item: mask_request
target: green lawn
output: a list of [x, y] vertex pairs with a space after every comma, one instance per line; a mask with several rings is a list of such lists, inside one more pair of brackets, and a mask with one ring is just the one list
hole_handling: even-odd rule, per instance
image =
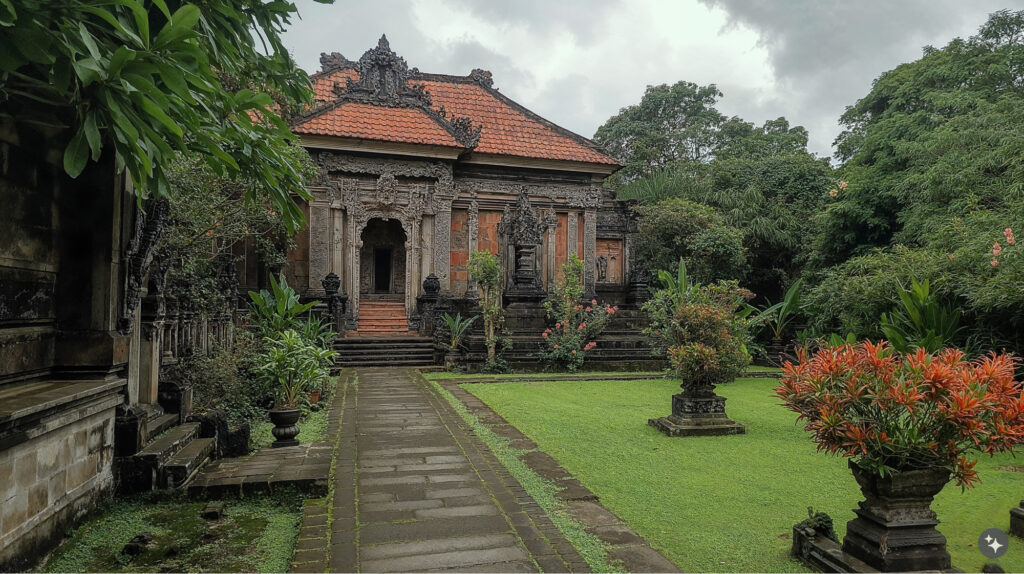
[[[802, 571], [807, 569], [788, 557], [792, 525], [806, 517], [808, 507], [831, 514], [841, 537], [861, 496], [844, 460], [817, 453], [807, 433], [795, 423], [795, 415], [781, 407], [772, 395], [774, 379], [748, 378], [718, 388], [728, 399], [728, 415], [747, 426], [747, 435], [723, 437], [667, 438], [646, 424], [648, 419], [669, 414], [671, 396], [679, 387], [672, 380], [490, 383], [463, 385], [538, 444], [600, 497], [600, 501], [685, 571]], [[986, 561], [973, 546], [982, 530], [991, 527], [1008, 528], [1008, 511], [1024, 497], [1024, 463], [1007, 455], [979, 461], [982, 484], [965, 493], [950, 483], [934, 503], [956, 567], [977, 572]], [[1008, 571], [1024, 571], [1024, 545], [1014, 538], [1008, 552], [998, 561]]]

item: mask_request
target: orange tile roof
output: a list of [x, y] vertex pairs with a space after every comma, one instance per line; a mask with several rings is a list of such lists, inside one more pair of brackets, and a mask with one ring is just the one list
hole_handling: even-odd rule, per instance
[[[536, 115], [492, 88], [487, 88], [469, 77], [422, 74], [412, 74], [410, 84], [424, 84], [429, 95], [434, 109], [444, 108], [448, 116], [467, 116], [474, 125], [482, 125], [479, 141], [473, 151], [487, 154], [589, 163], [616, 166], [618, 162], [601, 151], [597, 145]], [[439, 124], [421, 112], [422, 118], [434, 124], [436, 130], [428, 130], [425, 122], [418, 120], [414, 134], [403, 134], [400, 129], [411, 127], [410, 108], [388, 108], [362, 104], [357, 107], [350, 103], [325, 113], [331, 116], [330, 120], [320, 120], [320, 114], [300, 121], [292, 128], [298, 133], [311, 133], [409, 143], [432, 143], [436, 145], [451, 145], [454, 140]], [[311, 75], [317, 102], [331, 102], [336, 98], [334, 84], [344, 87], [347, 79], [358, 80], [358, 73], [349, 67]], [[437, 143], [437, 131], [447, 134], [446, 144]], [[350, 123], [344, 115], [357, 112], [360, 118]], [[372, 118], [381, 122], [377, 128], [365, 124]], [[386, 120], [389, 113], [401, 116], [403, 120]], [[372, 115], [362, 110], [367, 107], [379, 108]], [[351, 128], [352, 123], [360, 126], [358, 133]]]
[[421, 109], [406, 107], [391, 107], [355, 102], [341, 102], [317, 113], [293, 126], [293, 132], [301, 134], [336, 136], [391, 142], [434, 145], [458, 148], [463, 147], [454, 137], [425, 112]]

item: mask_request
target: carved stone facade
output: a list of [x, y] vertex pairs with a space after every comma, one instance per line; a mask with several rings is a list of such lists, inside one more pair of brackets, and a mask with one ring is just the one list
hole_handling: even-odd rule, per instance
[[[312, 77], [321, 103], [292, 125], [320, 169], [309, 201], [308, 243], [302, 244], [290, 256], [289, 271], [296, 278], [307, 278], [306, 297], [323, 297], [322, 278], [333, 271], [341, 280], [341, 290], [349, 295], [349, 318], [358, 331], [361, 298], [383, 296], [405, 303], [410, 328], [429, 329], [418, 323], [417, 303], [425, 283], [436, 284], [443, 299], [472, 300], [478, 295], [467, 265], [472, 250], [488, 250], [499, 255], [509, 289], [517, 261], [530, 267], [531, 283], [541, 295], [553, 288], [566, 259], [574, 253], [585, 260], [587, 294], [594, 294], [600, 278], [603, 300], [625, 304], [629, 266], [628, 227], [605, 212], [628, 213], [601, 184], [619, 165], [591, 142], [545, 121], [496, 91], [490, 72], [477, 69], [467, 76], [423, 75], [391, 51], [385, 37], [356, 63], [338, 54], [322, 55], [322, 71]], [[395, 117], [411, 118], [407, 134], [382, 127], [379, 137], [324, 125], [346, 125], [346, 113], [376, 114], [380, 126], [390, 126]], [[392, 229], [391, 269], [402, 274], [384, 290], [377, 288], [377, 274], [387, 257], [378, 247], [369, 248], [366, 233], [371, 229]], [[559, 147], [544, 149], [539, 141], [508, 142], [528, 135], [546, 129], [546, 141], [560, 140]], [[475, 97], [491, 107], [475, 107], [459, 108], [459, 102]], [[499, 132], [510, 122], [531, 123], [515, 133]], [[612, 264], [598, 258], [599, 238], [604, 252], [616, 254]], [[441, 129], [434, 141], [428, 141], [432, 126]], [[508, 115], [497, 122], [495, 108]], [[577, 149], [579, 154], [566, 155], [562, 149]]]

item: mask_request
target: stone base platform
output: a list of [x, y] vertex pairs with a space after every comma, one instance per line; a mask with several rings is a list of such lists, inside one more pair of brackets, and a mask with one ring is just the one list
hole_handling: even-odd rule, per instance
[[[792, 555], [805, 564], [820, 572], [865, 573], [876, 573], [881, 571], [844, 552], [839, 542], [821, 534], [813, 528], [796, 525], [793, 530], [793, 538]], [[964, 571], [955, 567], [937, 572], [960, 573]]]
[[289, 487], [318, 496], [324, 496], [327, 491], [333, 452], [333, 447], [322, 443], [314, 443], [280, 448], [266, 447], [249, 457], [220, 459], [204, 468], [188, 487], [188, 496], [201, 497], [215, 497], [234, 494], [240, 495], [271, 491], [277, 488]]
[[745, 433], [745, 426], [723, 416], [724, 417], [706, 420], [674, 421], [672, 417], [663, 417], [655, 419], [649, 419], [648, 424], [670, 437], [697, 436], [719, 436], [741, 434]]

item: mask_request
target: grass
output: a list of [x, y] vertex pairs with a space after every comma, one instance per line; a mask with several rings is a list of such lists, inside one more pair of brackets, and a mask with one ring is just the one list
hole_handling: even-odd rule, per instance
[[[795, 422], [795, 415], [779, 406], [771, 391], [776, 380], [749, 377], [717, 388], [726, 397], [729, 416], [747, 426], [747, 435], [722, 437], [668, 438], [646, 424], [648, 419], [663, 416], [670, 412], [670, 396], [679, 390], [674, 380], [559, 382], [536, 381], [496, 384], [464, 384], [464, 388], [480, 398], [530, 438], [601, 498], [601, 502], [685, 571], [806, 571], [806, 567], [788, 557], [792, 525], [807, 517], [807, 507], [831, 514], [841, 537], [861, 495], [844, 460], [818, 453], [808, 435]], [[980, 533], [988, 527], [1008, 528], [1008, 512], [1022, 498], [1024, 464], [1007, 455], [981, 459], [978, 466], [983, 483], [965, 493], [950, 483], [931, 506], [938, 514], [955, 567], [976, 572], [987, 561], [974, 546]], [[999, 562], [1006, 571], [1024, 571], [1024, 547], [1016, 539]]]
[[[199, 515], [206, 503], [191, 501], [179, 493], [152, 493], [106, 503], [70, 534], [70, 538], [58, 548], [42, 568], [42, 572], [283, 572], [288, 570], [295, 546], [301, 517], [301, 495], [291, 492], [265, 496], [224, 500], [224, 514], [219, 521], [206, 521]], [[146, 550], [134, 557], [121, 553], [122, 548], [135, 536], [146, 531], [154, 536]]]
[[623, 570], [607, 561], [604, 544], [597, 537], [586, 532], [584, 527], [569, 515], [563, 502], [555, 497], [559, 489], [553, 484], [541, 477], [524, 463], [519, 457], [524, 451], [511, 447], [509, 439], [496, 434], [483, 424], [457, 399], [435, 382], [430, 380], [431, 385], [438, 394], [442, 396], [471, 427], [475, 435], [482, 440], [527, 492], [544, 511], [566, 539], [572, 544], [595, 572], [622, 572]]

